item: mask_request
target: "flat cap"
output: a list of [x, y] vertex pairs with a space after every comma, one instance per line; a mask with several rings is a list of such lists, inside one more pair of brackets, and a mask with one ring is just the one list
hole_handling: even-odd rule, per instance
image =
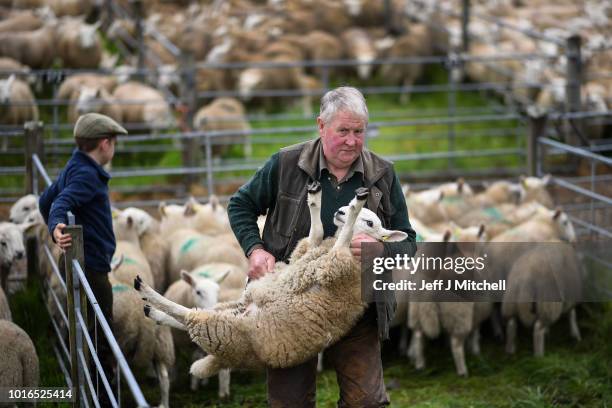
[[115, 135], [127, 135], [129, 132], [114, 120], [108, 116], [96, 113], [88, 113], [79, 117], [74, 128], [74, 138], [98, 138]]

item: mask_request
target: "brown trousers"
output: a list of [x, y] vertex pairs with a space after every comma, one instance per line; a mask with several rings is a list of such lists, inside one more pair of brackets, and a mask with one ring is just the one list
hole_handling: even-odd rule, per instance
[[[340, 393], [338, 408], [376, 408], [389, 405], [389, 400], [385, 389], [376, 319], [376, 308], [371, 306], [350, 332], [336, 343], [325, 350], [325, 356], [332, 364], [336, 372]], [[316, 406], [316, 380], [317, 356], [297, 366], [281, 369], [267, 368], [268, 403], [271, 408], [311, 408]]]

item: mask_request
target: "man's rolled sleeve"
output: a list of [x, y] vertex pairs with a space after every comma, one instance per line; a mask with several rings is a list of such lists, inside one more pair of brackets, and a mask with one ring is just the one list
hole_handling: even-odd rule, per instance
[[279, 154], [276, 153], [256, 172], [254, 176], [231, 197], [228, 206], [228, 214], [231, 227], [244, 252], [247, 256], [258, 246], [263, 248], [263, 240], [261, 239], [257, 221], [258, 215], [265, 215], [269, 208], [274, 208], [278, 184], [278, 174]]

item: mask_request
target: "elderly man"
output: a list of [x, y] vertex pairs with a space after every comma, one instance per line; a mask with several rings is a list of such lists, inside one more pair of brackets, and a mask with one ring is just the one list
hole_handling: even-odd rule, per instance
[[[259, 171], [230, 200], [228, 211], [232, 228], [249, 260], [249, 278], [256, 279], [271, 271], [276, 261], [287, 261], [297, 242], [308, 235], [310, 223], [306, 197], [306, 184], [317, 179], [322, 185], [321, 217], [326, 237], [333, 236], [337, 227], [333, 223], [334, 213], [352, 199], [358, 187], [367, 187], [371, 190], [365, 207], [377, 213], [385, 227], [406, 232], [409, 238], [400, 245], [385, 246], [385, 255], [392, 256], [399, 252], [413, 255], [416, 250], [415, 233], [409, 223], [406, 204], [399, 181], [391, 163], [363, 148], [368, 117], [368, 112], [364, 97], [359, 90], [351, 87], [341, 87], [328, 92], [322, 97], [320, 114], [317, 120], [319, 138], [282, 149], [271, 157]], [[388, 327], [394, 313], [395, 299], [391, 297], [371, 305], [349, 333], [325, 352], [336, 370], [340, 391], [339, 407], [379, 407], [390, 404], [384, 385], [380, 350], [380, 339], [388, 338]], [[315, 407], [317, 358], [313, 358], [295, 367], [267, 370], [268, 402], [271, 407]], [[374, 242], [370, 236], [359, 234], [351, 241], [351, 253], [360, 260], [362, 242]], [[256, 222], [258, 215], [268, 214], [261, 239]]]

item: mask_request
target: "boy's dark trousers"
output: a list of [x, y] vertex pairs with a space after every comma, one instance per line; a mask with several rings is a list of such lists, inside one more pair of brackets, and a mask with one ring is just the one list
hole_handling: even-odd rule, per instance
[[[87, 305], [88, 332], [93, 344], [97, 347], [97, 354], [103, 369], [112, 387], [115, 367], [115, 359], [109, 344], [99, 323], [95, 324], [95, 311], [88, 300]], [[113, 329], [113, 298], [112, 287], [108, 278], [108, 272], [104, 272], [96, 271], [85, 268], [85, 275], [99, 306], [112, 331]], [[99, 402], [102, 407], [111, 406], [105, 389], [102, 382], [99, 378], [93, 359], [89, 359], [90, 372], [94, 387], [98, 389], [98, 398]], [[59, 261], [59, 266], [62, 277], [65, 279], [65, 268], [64, 255], [62, 254]]]
[[[331, 362], [336, 372], [340, 393], [338, 408], [376, 408], [390, 405], [384, 383], [376, 316], [376, 308], [372, 305], [366, 310], [364, 315], [350, 331], [336, 343], [325, 350], [326, 359]], [[317, 356], [297, 366], [281, 369], [267, 368], [268, 403], [271, 408], [314, 408], [316, 400], [316, 380]]]

